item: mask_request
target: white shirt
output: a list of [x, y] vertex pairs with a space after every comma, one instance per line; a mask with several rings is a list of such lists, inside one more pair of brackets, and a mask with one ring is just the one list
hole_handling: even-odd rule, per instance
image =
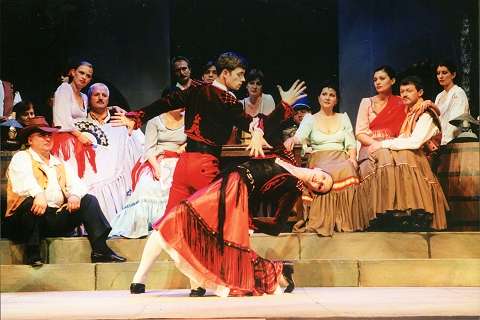
[[392, 139], [388, 139], [381, 142], [383, 148], [387, 148], [393, 150], [400, 150], [409, 149], [414, 150], [418, 149], [426, 142], [441, 131], [438, 128], [434, 123], [432, 117], [427, 113], [423, 113], [419, 118], [413, 131], [410, 136], [404, 136], [400, 135], [399, 137]]
[[459, 133], [458, 128], [450, 124], [449, 121], [465, 113], [469, 113], [469, 108], [468, 99], [463, 89], [455, 85], [448, 91], [448, 92], [444, 90], [437, 95], [435, 101], [435, 105], [437, 105], [440, 110], [440, 121], [442, 129], [442, 139], [441, 143], [442, 145], [446, 144], [455, 138]]
[[[29, 196], [34, 197], [41, 192], [45, 192], [48, 207], [58, 208], [64, 204], [64, 195], [58, 182], [56, 166], [62, 163], [64, 164], [66, 177], [66, 199], [72, 194], [81, 198], [86, 194], [86, 186], [80, 180], [77, 175], [68, 164], [51, 155], [48, 163], [45, 163], [36, 152], [30, 148], [27, 150], [18, 152], [13, 156], [8, 169], [7, 174], [12, 184], [12, 191], [18, 195], [27, 197]], [[39, 185], [33, 173], [32, 163], [31, 158], [41, 163], [41, 167], [47, 175], [48, 183], [45, 190]]]
[[227, 87], [223, 84], [216, 80], [214, 80], [212, 84], [214, 87], [215, 85], [215, 87], [227, 92], [233, 96], [235, 98], [236, 98], [235, 94], [233, 92], [229, 91]]

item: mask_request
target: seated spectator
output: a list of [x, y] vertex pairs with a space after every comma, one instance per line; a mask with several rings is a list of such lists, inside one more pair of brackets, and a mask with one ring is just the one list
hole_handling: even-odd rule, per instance
[[359, 182], [357, 171], [356, 152], [356, 143], [353, 132], [353, 128], [347, 113], [339, 113], [335, 111], [339, 100], [338, 90], [332, 84], [326, 84], [322, 89], [318, 97], [320, 111], [312, 115], [308, 115], [303, 118], [299, 128], [293, 137], [286, 140], [285, 145], [288, 150], [292, 150], [294, 143], [305, 143], [308, 138], [312, 151], [308, 164], [308, 168], [323, 168], [332, 176], [334, 183], [331, 192], [325, 195], [304, 195], [304, 200], [311, 201], [310, 208], [304, 212], [304, 218], [298, 221], [294, 228], [294, 232], [315, 232], [327, 237], [333, 234], [334, 230], [341, 231], [352, 231], [359, 230], [363, 227], [354, 208], [353, 200], [356, 186]]
[[93, 74], [93, 66], [88, 62], [82, 61], [75, 65], [75, 69], [69, 69], [67, 78], [71, 79], [70, 83], [64, 82], [58, 87], [54, 95], [53, 116], [53, 122], [54, 126], [61, 126], [61, 131], [53, 135], [54, 143], [52, 154], [66, 161], [73, 155], [77, 164], [77, 170], [79, 177], [83, 177], [86, 159], [95, 169], [95, 152], [92, 146], [92, 142], [86, 135], [79, 131], [75, 124], [78, 119], [84, 119], [87, 115], [88, 100], [86, 95], [81, 92], [91, 81]]
[[401, 127], [399, 136], [372, 143], [368, 149], [370, 156], [365, 168], [368, 178], [361, 182], [362, 186], [357, 193], [359, 198], [364, 199], [364, 204], [371, 221], [371, 229], [378, 229], [388, 231], [427, 231], [433, 229], [441, 230], [446, 228], [446, 220], [445, 211], [448, 210], [448, 205], [441, 187], [436, 177], [431, 170], [426, 154], [437, 149], [440, 144], [441, 136], [441, 128], [438, 108], [429, 101], [423, 101], [423, 86], [420, 79], [412, 76], [402, 80], [400, 84], [400, 95], [407, 108], [407, 115]]
[[213, 82], [217, 77], [217, 70], [215, 65], [213, 61], [208, 61], [204, 67], [203, 69], [202, 78], [203, 81], [209, 83], [213, 83]]
[[[114, 127], [110, 122], [110, 113], [115, 111], [109, 109], [109, 89], [105, 84], [97, 83], [91, 85], [88, 91], [89, 110], [86, 120], [78, 120], [75, 125], [82, 134], [89, 138], [94, 146], [96, 171], [91, 165], [85, 165], [82, 181], [86, 184], [89, 192], [97, 198], [102, 209], [109, 222], [122, 209], [126, 202], [127, 196], [132, 190], [131, 172], [137, 160], [141, 157], [143, 152], [144, 136], [140, 129], [134, 130], [130, 135], [126, 127]], [[73, 158], [68, 162], [74, 167], [78, 165]]]
[[132, 171], [133, 193], [122, 210], [111, 220], [112, 230], [109, 236], [120, 236], [130, 238], [137, 238], [147, 236], [152, 229], [153, 223], [163, 216], [166, 207], [173, 178], [173, 174], [178, 158], [178, 154], [184, 151], [186, 139], [184, 131], [184, 120], [183, 109], [178, 109], [160, 115], [147, 122], [146, 130], [144, 159], [139, 160]]
[[435, 101], [435, 105], [440, 109], [440, 121], [442, 128], [442, 139], [441, 144], [444, 145], [451, 141], [460, 133], [458, 128], [448, 122], [465, 113], [469, 113], [469, 104], [467, 96], [464, 90], [454, 83], [457, 75], [456, 71], [456, 67], [451, 61], [444, 61], [437, 64], [436, 72], [437, 80], [444, 90], [437, 95]]
[[25, 121], [28, 119], [34, 118], [35, 114], [34, 107], [32, 102], [27, 100], [26, 100], [16, 103], [13, 107], [13, 112], [15, 112], [15, 118], [20, 124], [24, 125]]
[[288, 122], [282, 132], [284, 141], [289, 138], [294, 136], [300, 124], [303, 119], [307, 114], [311, 114], [311, 109], [308, 100], [308, 96], [298, 100], [293, 106], [294, 114], [292, 118]]
[[37, 267], [43, 264], [40, 254], [40, 242], [44, 237], [67, 236], [76, 227], [83, 223], [87, 232], [92, 249], [91, 258], [92, 262], [124, 262], [126, 259], [118, 255], [107, 246], [106, 240], [111, 228], [101, 210], [95, 197], [86, 193], [86, 188], [68, 164], [53, 156], [50, 152], [53, 146], [52, 133], [59, 130], [49, 126], [43, 116], [26, 120], [25, 125], [20, 134], [20, 140], [30, 146], [27, 150], [18, 152], [13, 157], [7, 171], [8, 178], [7, 193], [7, 207], [5, 221], [10, 239], [20, 241], [26, 244], [25, 257], [25, 263]]

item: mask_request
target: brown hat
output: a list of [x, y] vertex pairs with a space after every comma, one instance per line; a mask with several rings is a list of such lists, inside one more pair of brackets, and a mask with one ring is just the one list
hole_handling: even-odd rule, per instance
[[47, 132], [51, 133], [59, 131], [60, 127], [51, 127], [43, 116], [37, 116], [32, 118], [26, 119], [24, 122], [24, 127], [20, 131], [18, 136], [18, 140], [23, 143], [27, 141], [28, 137], [35, 132]]

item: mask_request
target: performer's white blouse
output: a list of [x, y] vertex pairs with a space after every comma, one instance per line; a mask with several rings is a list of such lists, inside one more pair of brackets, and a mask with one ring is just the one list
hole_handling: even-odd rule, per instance
[[75, 130], [75, 119], [85, 119], [87, 116], [87, 107], [88, 100], [86, 94], [80, 93], [84, 101], [83, 106], [79, 106], [74, 98], [73, 90], [70, 84], [66, 83], [62, 83], [57, 89], [55, 93], [54, 99], [53, 112], [53, 122], [55, 126], [61, 126], [61, 131], [71, 131]]
[[458, 128], [450, 124], [449, 121], [463, 114], [469, 112], [469, 108], [468, 99], [463, 89], [456, 85], [454, 85], [448, 92], [444, 90], [437, 95], [435, 101], [435, 105], [437, 105], [441, 112], [440, 119], [442, 130], [442, 139], [441, 144], [443, 145], [454, 139], [459, 133]]

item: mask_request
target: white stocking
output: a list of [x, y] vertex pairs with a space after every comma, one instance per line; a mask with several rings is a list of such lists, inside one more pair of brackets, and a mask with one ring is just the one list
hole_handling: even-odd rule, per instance
[[163, 249], [160, 243], [160, 236], [157, 230], [154, 230], [149, 237], [144, 248], [139, 266], [133, 278], [132, 283], [140, 283], [145, 284], [146, 278], [148, 273], [157, 259], [160, 255]]

